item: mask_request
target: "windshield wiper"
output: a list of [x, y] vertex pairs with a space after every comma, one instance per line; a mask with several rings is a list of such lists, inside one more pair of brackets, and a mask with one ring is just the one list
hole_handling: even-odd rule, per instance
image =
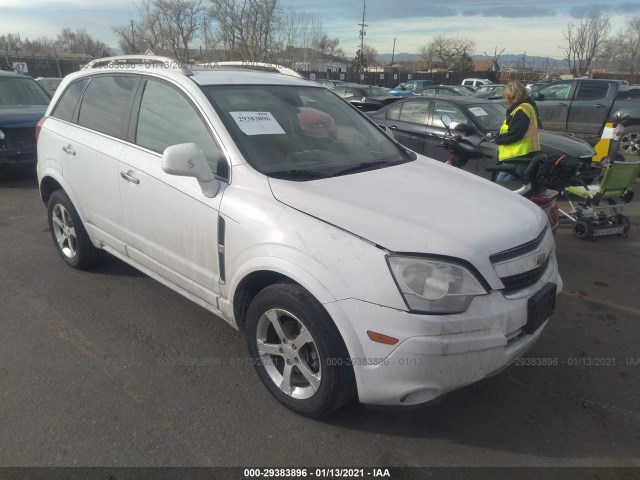
[[311, 170], [289, 169], [291, 170], [285, 170], [269, 172], [265, 172], [269, 177], [286, 178], [294, 177], [303, 178], [326, 178], [329, 176], [327, 173]]
[[332, 177], [344, 175], [363, 171], [372, 170], [379, 168], [383, 166], [394, 165], [405, 163], [404, 161], [392, 161], [387, 160], [383, 161], [371, 162], [366, 162], [355, 165], [336, 172], [332, 173]]

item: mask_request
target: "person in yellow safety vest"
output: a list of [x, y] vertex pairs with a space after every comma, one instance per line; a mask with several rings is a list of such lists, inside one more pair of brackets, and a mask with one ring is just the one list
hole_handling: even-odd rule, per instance
[[[495, 138], [495, 142], [498, 146], [498, 160], [501, 164], [506, 160], [518, 157], [531, 157], [540, 150], [539, 121], [535, 104], [522, 84], [518, 82], [511, 82], [504, 89], [502, 94], [507, 104], [506, 118], [500, 129], [499, 133]], [[497, 178], [498, 182], [515, 180], [514, 176], [502, 171]], [[518, 167], [518, 171], [524, 171], [527, 165], [523, 164]]]

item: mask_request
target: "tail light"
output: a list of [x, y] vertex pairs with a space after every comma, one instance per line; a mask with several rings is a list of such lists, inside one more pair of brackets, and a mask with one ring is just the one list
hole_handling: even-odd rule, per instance
[[36, 133], [36, 144], [38, 140], [38, 139], [41, 129], [45, 122], [47, 118], [48, 117], [42, 117], [38, 122], [36, 126], [35, 135]]

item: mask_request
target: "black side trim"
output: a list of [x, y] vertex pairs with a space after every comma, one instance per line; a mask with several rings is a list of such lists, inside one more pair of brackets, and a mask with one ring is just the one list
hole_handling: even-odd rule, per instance
[[225, 262], [225, 241], [226, 225], [225, 221], [223, 217], [219, 215], [218, 218], [218, 252], [219, 270], [220, 282], [224, 283], [226, 281]]

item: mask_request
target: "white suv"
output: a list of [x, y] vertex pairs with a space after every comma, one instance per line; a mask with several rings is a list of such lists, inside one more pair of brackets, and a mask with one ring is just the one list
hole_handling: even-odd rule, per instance
[[467, 78], [462, 81], [461, 85], [463, 86], [480, 87], [486, 85], [491, 85], [493, 82], [488, 79], [471, 78]]
[[495, 184], [405, 149], [350, 105], [317, 83], [279, 74], [212, 68], [190, 70], [163, 59], [134, 60], [126, 57], [102, 60], [64, 79], [38, 128], [38, 179], [55, 247], [66, 263], [75, 268], [91, 268], [108, 252], [203, 306], [246, 335], [249, 354], [263, 383], [279, 401], [303, 416], [326, 415], [356, 395], [363, 404], [417, 405], [497, 372], [535, 343], [554, 307], [556, 294], [561, 288], [552, 235], [543, 211], [527, 200]]

